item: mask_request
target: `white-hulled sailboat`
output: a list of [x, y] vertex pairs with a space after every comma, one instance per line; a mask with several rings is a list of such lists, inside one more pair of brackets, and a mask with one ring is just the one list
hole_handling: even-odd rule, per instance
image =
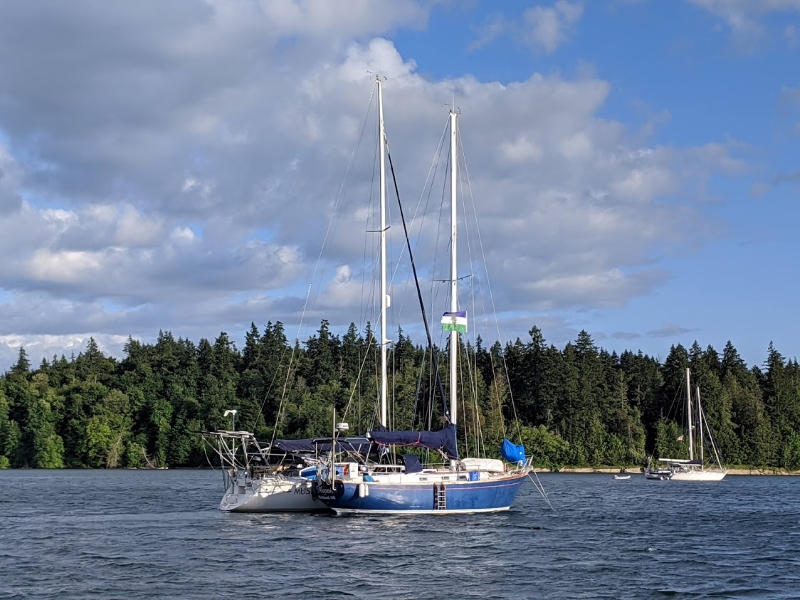
[[[651, 470], [649, 464], [644, 476], [650, 479], [667, 479], [675, 481], [721, 481], [728, 471], [722, 466], [718, 449], [701, 404], [699, 386], [695, 386], [696, 396], [696, 401], [692, 402], [691, 376], [690, 369], [686, 368], [687, 418], [688, 459], [659, 458], [659, 462], [668, 466], [668, 477], [655, 477], [659, 473], [665, 473], [664, 469]], [[707, 455], [703, 452], [707, 444], [710, 451]]]
[[[329, 512], [327, 506], [312, 495], [312, 482], [316, 479], [320, 452], [329, 451], [330, 447], [311, 439], [299, 440], [274, 440], [269, 444], [261, 444], [251, 432], [235, 429], [236, 410], [226, 410], [225, 416], [232, 415], [232, 429], [202, 432], [203, 439], [216, 455], [222, 470], [224, 492], [219, 504], [219, 510], [226, 512], [258, 513], [281, 512]], [[340, 446], [355, 451], [368, 448], [370, 442], [363, 438], [347, 438], [339, 442]]]
[[316, 472], [316, 467], [298, 460], [286, 453], [276, 458], [283, 459], [274, 462], [268, 447], [262, 447], [251, 432], [232, 430], [216, 430], [203, 433], [204, 439], [210, 442], [219, 459], [222, 468], [224, 492], [218, 508], [225, 512], [311, 512], [324, 511], [328, 508], [311, 495], [311, 485]]

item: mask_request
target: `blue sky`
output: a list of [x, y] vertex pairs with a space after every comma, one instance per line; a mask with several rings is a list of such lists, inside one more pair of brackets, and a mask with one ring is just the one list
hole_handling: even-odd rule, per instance
[[[388, 5], [366, 0], [321, 0], [107, 4], [85, 1], [5, 5], [0, 30], [0, 276], [0, 369], [12, 365], [21, 344], [33, 360], [80, 351], [92, 335], [104, 351], [119, 357], [128, 335], [151, 342], [162, 329], [196, 341], [225, 331], [239, 342], [250, 324], [279, 320], [303, 339], [326, 317], [337, 331], [371, 316], [361, 295], [364, 247], [364, 198], [370, 195], [373, 151], [361, 148], [351, 171], [346, 170], [372, 90], [374, 71], [385, 74], [387, 131], [407, 203], [418, 199], [453, 93], [459, 108], [477, 211], [487, 218], [482, 230], [504, 339], [523, 338], [534, 323], [560, 348], [585, 328], [607, 350], [640, 350], [664, 358], [673, 344], [722, 347], [730, 339], [750, 366], [764, 362], [770, 340], [787, 357], [797, 356], [795, 259], [800, 178], [800, 0], [638, 0], [519, 2], [397, 0]], [[391, 316], [420, 343], [410, 307]], [[397, 282], [395, 307], [405, 306], [406, 283]], [[419, 255], [433, 247], [433, 234], [421, 234]], [[329, 222], [335, 224], [325, 248], [319, 246]]]
[[[517, 21], [533, 4], [518, 3], [514, 12], [498, 13], [496, 4], [478, 3], [462, 11], [449, 6], [433, 12], [428, 30], [401, 33], [394, 38], [399, 49], [417, 58], [419, 70], [436, 78], [468, 72], [485, 81], [514, 82], [534, 70], [574, 75], [586, 68], [611, 83], [611, 94], [598, 115], [634, 125], [659, 114], [665, 117], [655, 128], [651, 143], [685, 146], [704, 144], [712, 140], [731, 144], [731, 154], [745, 163], [739, 172], [712, 175], [706, 183], [704, 211], [720, 229], [718, 237], [665, 261], [673, 277], [648, 296], [631, 299], [622, 311], [590, 311], [568, 317], [575, 327], [585, 327], [597, 337], [615, 330], [643, 334], [660, 329], [653, 321], [654, 312], [687, 334], [637, 341], [598, 340], [606, 348], [640, 347], [662, 357], [672, 342], [690, 343], [693, 338], [719, 349], [730, 338], [752, 365], [763, 360], [770, 339], [787, 355], [794, 356], [798, 331], [791, 316], [797, 294], [792, 274], [798, 244], [796, 240], [797, 191], [800, 178], [800, 131], [796, 131], [800, 107], [786, 97], [787, 90], [798, 89], [800, 48], [796, 31], [800, 29], [800, 3], [785, 3], [787, 10], [757, 11], [751, 16], [754, 33], [732, 30], [724, 15], [687, 2], [587, 3], [561, 46], [550, 52], [540, 47], [537, 51], [510, 37], [499, 37], [479, 49], [470, 48], [483, 25], [499, 18]], [[452, 39], [456, 48], [446, 48]]]

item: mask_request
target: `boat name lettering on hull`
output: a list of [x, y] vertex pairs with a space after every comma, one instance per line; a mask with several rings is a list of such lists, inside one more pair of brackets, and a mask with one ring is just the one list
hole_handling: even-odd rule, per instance
[[333, 502], [341, 498], [344, 494], [344, 485], [340, 482], [338, 480], [333, 488], [328, 484], [320, 483], [316, 483], [316, 495], [323, 503]]

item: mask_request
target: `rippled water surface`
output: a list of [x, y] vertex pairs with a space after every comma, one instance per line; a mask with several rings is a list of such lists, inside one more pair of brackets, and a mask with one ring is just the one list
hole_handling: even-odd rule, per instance
[[300, 598], [703, 598], [707, 597], [800, 598], [800, 477], [730, 477], [719, 483], [645, 481], [640, 474], [627, 481], [616, 481], [609, 475], [539, 475], [556, 511], [550, 509], [530, 482], [525, 485], [511, 511], [490, 515], [461, 515], [373, 517], [313, 515], [237, 515], [220, 513], [216, 508], [222, 493], [220, 474], [207, 470], [190, 471], [0, 471], [0, 598]]

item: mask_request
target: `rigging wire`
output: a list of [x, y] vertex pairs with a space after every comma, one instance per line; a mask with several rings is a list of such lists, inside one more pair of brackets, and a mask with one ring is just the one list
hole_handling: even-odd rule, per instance
[[354, 382], [348, 402], [344, 410], [344, 414], [347, 415], [349, 410], [352, 406], [353, 398], [354, 398], [356, 389], [361, 380], [361, 376], [368, 357], [369, 357], [369, 351], [372, 346], [371, 340], [367, 340], [368, 345], [364, 355], [364, 357], [360, 364], [359, 370], [357, 375], [356, 382]]
[[[477, 348], [477, 322], [476, 297], [476, 287], [480, 293], [481, 289], [476, 283], [475, 253], [473, 249], [473, 235], [470, 228], [469, 207], [466, 201], [467, 194], [465, 192], [463, 180], [459, 179], [460, 191], [459, 197], [461, 200], [464, 217], [465, 236], [470, 267], [470, 296], [472, 300], [472, 312], [475, 325], [473, 329], [473, 343]], [[490, 386], [494, 388], [497, 401], [498, 415], [503, 437], [506, 437], [506, 431], [502, 408], [502, 399], [498, 382], [493, 369]], [[477, 380], [477, 351], [474, 355], [475, 365], [475, 392], [474, 401], [476, 413], [478, 409]], [[466, 159], [464, 154], [461, 136], [457, 136], [461, 151], [459, 155], [464, 172], [467, 173], [466, 166]], [[483, 439], [483, 430], [478, 419], [475, 423], [475, 435]], [[485, 301], [481, 292], [481, 302], [484, 316], [488, 312], [485, 308]], [[477, 216], [474, 206], [474, 197], [473, 199], [473, 217], [477, 224]], [[467, 354], [466, 362], [471, 369], [472, 365]], [[490, 393], [490, 410], [494, 410]], [[471, 197], [471, 186], [469, 190]]]
[[[557, 512], [551, 503], [544, 487], [540, 480], [539, 481], [538, 475], [535, 470], [531, 470], [528, 474], [528, 478], [532, 481], [535, 487], [540, 493], [546, 502], [553, 512]], [[534, 474], [535, 478], [531, 476], [531, 472]]]
[[[429, 347], [433, 348], [432, 338], [420, 286], [416, 267], [411, 248], [406, 221], [404, 215], [391, 154], [387, 148], [387, 153], [393, 182], [406, 241], [411, 265], [424, 326]], [[435, 372], [436, 383], [442, 398], [444, 413], [448, 423], [450, 423], [450, 412], [448, 408], [437, 360], [434, 353], [432, 352], [433, 363]]]
[[[286, 345], [284, 345], [280, 355], [280, 357], [269, 386], [265, 391], [264, 395], [253, 425], [253, 431], [255, 434], [259, 421], [263, 418], [266, 427], [266, 419], [263, 414], [263, 410], [270, 393], [278, 377], [282, 363], [287, 351]], [[277, 427], [277, 421], [276, 423], [276, 429]]]
[[[421, 191], [411, 219], [412, 224], [416, 223], [418, 215], [422, 215], [417, 230], [414, 247], [419, 247], [426, 216], [432, 193], [432, 184], [438, 172], [442, 149], [446, 138], [448, 123], [446, 122], [442, 130], [437, 147], [430, 165]], [[424, 365], [428, 357], [427, 348], [424, 349], [420, 371], [415, 392], [415, 402], [412, 414], [412, 422], [416, 422], [418, 407], [420, 403], [420, 395]], [[431, 398], [428, 403], [423, 403], [422, 408], [419, 412], [421, 425], [430, 430], [432, 426], [432, 407], [433, 399]], [[394, 282], [397, 276], [401, 262], [406, 250], [406, 246], [402, 245], [389, 282]], [[402, 300], [397, 312], [402, 314], [404, 302], [410, 278], [407, 278], [402, 292], [400, 296]], [[432, 389], [432, 382], [429, 381], [428, 390]], [[428, 190], [427, 197], [424, 191]], [[433, 375], [433, 368], [430, 373]]]
[[[319, 269], [328, 238], [338, 221], [337, 210], [345, 190], [348, 176], [360, 147], [367, 121], [375, 94], [374, 89], [370, 96], [368, 105], [356, 145], [351, 153], [343, 180], [333, 206], [332, 215], [325, 232], [318, 257], [312, 275], [312, 282], [308, 286], [305, 300], [299, 321], [296, 340], [299, 340], [311, 296], [313, 283], [319, 271], [321, 280], [323, 269]], [[296, 342], [292, 347], [289, 363], [276, 417], [276, 426], [273, 431], [270, 446], [274, 445], [278, 429], [277, 425], [280, 419], [285, 400], [297, 346]]]
[[[495, 322], [498, 339], [502, 346], [503, 340], [497, 316], [496, 307], [490, 281], [485, 251], [479, 225], [476, 218], [475, 228], [477, 236], [477, 240], [481, 253], [492, 312], [495, 317]], [[513, 393], [510, 384], [510, 380], [507, 362], [503, 352], [503, 367], [507, 382], [509, 382], [508, 388], [508, 392], [516, 426], [518, 439], [522, 438], [519, 419], [513, 397]], [[475, 204], [474, 197], [472, 193], [471, 182], [466, 164], [466, 156], [462, 144], [460, 148], [463, 159], [464, 170], [470, 197], [472, 201], [473, 211], [475, 211]]]
[[320, 263], [327, 262], [323, 260], [323, 254], [327, 244], [328, 239], [332, 234], [335, 229], [338, 222], [338, 208], [344, 195], [347, 184], [348, 177], [353, 165], [362, 141], [368, 118], [371, 111], [373, 101], [375, 94], [375, 89], [370, 96], [368, 106], [363, 119], [358, 139], [355, 147], [351, 153], [343, 180], [333, 205], [332, 210], [332, 215], [323, 238], [318, 257], [312, 276], [312, 283], [319, 271], [320, 275], [320, 280], [325, 269], [319, 269]]

